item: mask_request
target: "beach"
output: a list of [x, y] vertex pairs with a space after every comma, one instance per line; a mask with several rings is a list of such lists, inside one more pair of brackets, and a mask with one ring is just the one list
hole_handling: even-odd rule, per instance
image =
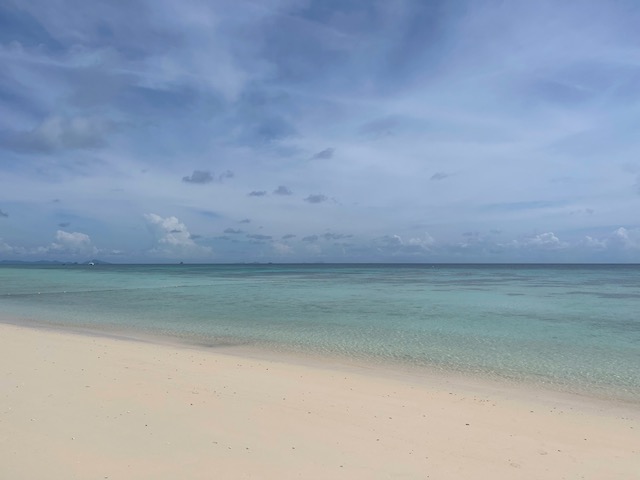
[[640, 469], [640, 411], [637, 404], [563, 394], [520, 386], [486, 384], [412, 373], [389, 375], [374, 369], [292, 361], [291, 357], [262, 358], [222, 349], [153, 343], [5, 324], [0, 325], [0, 477], [10, 479], [93, 479], [326, 478], [509, 478], [532, 479], [546, 478], [635, 479]]

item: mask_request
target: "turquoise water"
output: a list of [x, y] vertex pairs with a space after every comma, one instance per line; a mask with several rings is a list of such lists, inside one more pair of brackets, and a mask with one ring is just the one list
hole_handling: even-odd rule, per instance
[[95, 329], [113, 328], [126, 331], [158, 334], [209, 344], [249, 344], [273, 349], [342, 356], [368, 361], [433, 368], [547, 385], [563, 390], [580, 391], [640, 400], [640, 266], [484, 265], [104, 265], [95, 266], [0, 266], [0, 315]]

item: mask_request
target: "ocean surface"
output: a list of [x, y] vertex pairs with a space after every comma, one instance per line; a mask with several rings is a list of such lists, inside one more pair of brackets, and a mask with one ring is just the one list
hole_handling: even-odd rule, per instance
[[336, 356], [361, 361], [451, 371], [635, 401], [640, 401], [640, 265], [385, 265], [114, 265], [0, 266], [0, 317], [37, 321], [66, 327], [159, 335], [209, 345], [248, 345], [274, 350]]

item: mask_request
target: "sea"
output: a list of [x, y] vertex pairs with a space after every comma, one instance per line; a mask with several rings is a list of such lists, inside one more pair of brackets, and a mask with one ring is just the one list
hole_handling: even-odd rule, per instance
[[271, 351], [343, 359], [370, 364], [470, 375], [636, 402], [640, 401], [640, 265], [327, 264], [150, 265], [67, 265], [6, 265], [0, 267], [0, 319], [65, 328], [135, 335], [147, 335], [206, 346], [244, 346]]

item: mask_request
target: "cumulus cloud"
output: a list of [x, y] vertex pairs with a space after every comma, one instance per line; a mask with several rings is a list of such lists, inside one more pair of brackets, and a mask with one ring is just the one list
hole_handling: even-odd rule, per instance
[[311, 157], [311, 160], [324, 159], [331, 159], [335, 153], [335, 149], [333, 148], [327, 148], [323, 150], [319, 152], [318, 152]]
[[640, 228], [630, 228], [620, 227], [607, 234], [599, 237], [589, 235], [585, 236], [581, 244], [590, 249], [602, 252], [606, 251], [615, 255], [627, 251], [632, 251], [640, 249]]
[[79, 249], [83, 250], [91, 247], [91, 240], [89, 235], [79, 232], [68, 232], [61, 230], [57, 230], [56, 235], [57, 245], [61, 248], [67, 248], [76, 250]]
[[6, 243], [0, 238], [0, 252], [3, 253], [15, 253], [15, 248], [10, 245]]
[[258, 197], [262, 197], [267, 195], [267, 192], [265, 191], [254, 191], [256, 190], [249, 192], [248, 196]]
[[628, 229], [624, 227], [620, 227], [601, 238], [590, 236], [585, 236], [583, 243], [583, 245], [589, 248], [600, 250], [610, 250], [615, 251], [640, 249], [640, 228], [636, 228]]
[[0, 252], [2, 253], [16, 255], [22, 255], [36, 253], [47, 253], [47, 247], [39, 247], [31, 251], [24, 247], [20, 246], [11, 245], [5, 242], [0, 237]]
[[98, 249], [93, 245], [89, 235], [79, 232], [67, 232], [63, 230], [59, 230], [56, 232], [55, 241], [46, 249], [48, 253], [55, 253], [77, 255], [85, 254], [86, 255], [98, 254]]
[[534, 247], [548, 249], [555, 249], [564, 248], [568, 245], [566, 242], [562, 242], [553, 232], [547, 232], [540, 234], [527, 238], [520, 242], [521, 245], [527, 247]]
[[422, 255], [432, 254], [436, 242], [427, 232], [422, 236], [414, 237], [407, 239], [403, 239], [399, 234], [386, 235], [378, 237], [373, 240], [377, 252], [386, 255], [390, 255], [394, 257], [400, 257], [407, 256], [407, 258], [417, 258]]
[[586, 247], [591, 248], [602, 250], [607, 248], [607, 241], [603, 239], [600, 239], [594, 238], [590, 236], [585, 236], [584, 243]]
[[152, 249], [150, 253], [155, 254], [160, 254], [164, 256], [176, 256], [180, 255], [195, 256], [203, 256], [210, 253], [210, 249], [196, 244], [186, 225], [178, 220], [178, 218], [174, 216], [164, 218], [153, 213], [143, 215], [155, 237], [157, 245]]
[[324, 202], [328, 200], [328, 197], [322, 194], [311, 194], [303, 200], [309, 203], [316, 204]]
[[379, 251], [394, 255], [408, 255], [413, 256], [430, 252], [435, 243], [435, 241], [432, 236], [426, 233], [421, 237], [413, 237], [406, 240], [399, 235], [385, 235], [375, 238], [374, 241]]
[[187, 183], [202, 184], [206, 184], [212, 182], [214, 178], [210, 171], [194, 170], [190, 176], [183, 176], [182, 181]]
[[4, 212], [1, 208], [0, 211], [0, 218], [5, 218], [9, 217], [8, 213]]
[[273, 243], [273, 248], [276, 253], [280, 255], [286, 255], [290, 254], [294, 251], [293, 250], [291, 246], [283, 243], [282, 243], [277, 242]]
[[96, 255], [102, 251], [93, 245], [91, 238], [87, 234], [79, 232], [69, 232], [62, 230], [57, 230], [54, 241], [46, 246], [40, 246], [32, 248], [27, 248], [20, 246], [13, 246], [3, 242], [0, 240], [0, 252], [18, 255], [24, 255], [35, 256], [48, 255], [78, 257], [82, 256], [86, 257]]
[[407, 243], [412, 246], [420, 247], [427, 250], [434, 246], [435, 240], [430, 234], [425, 232], [424, 236], [418, 237], [410, 238]]
[[385, 235], [376, 239], [376, 243], [381, 244], [385, 246], [400, 246], [404, 244], [403, 240], [402, 239], [399, 235]]
[[84, 117], [66, 118], [58, 116], [53, 116], [46, 119], [40, 124], [31, 130], [16, 133], [8, 137], [3, 143], [3, 147], [17, 152], [28, 153], [51, 153], [63, 150], [75, 150], [100, 148], [106, 145], [106, 136], [116, 128], [114, 123], [103, 119], [92, 117]]
[[627, 249], [636, 249], [640, 248], [640, 228], [632, 229], [628, 229], [624, 227], [620, 227], [612, 233], [610, 241], [623, 247]]
[[292, 195], [293, 192], [287, 187], [283, 185], [279, 186], [275, 189], [273, 193], [277, 195]]

